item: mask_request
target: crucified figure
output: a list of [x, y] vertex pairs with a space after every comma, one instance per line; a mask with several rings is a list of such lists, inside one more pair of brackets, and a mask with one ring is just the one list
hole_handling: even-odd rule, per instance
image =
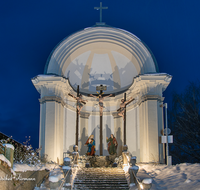
[[83, 105], [83, 104], [87, 104], [85, 103], [89, 101], [85, 100], [82, 99], [82, 94], [81, 94], [78, 96], [77, 97], [69, 93], [68, 95], [72, 97], [76, 100], [77, 100], [77, 108], [79, 116], [80, 114], [81, 109], [82, 111]]
[[91, 94], [89, 96], [97, 98], [99, 98], [99, 106], [100, 112], [100, 116], [102, 116], [103, 110], [103, 101], [106, 97], [110, 97], [114, 95], [112, 94], [111, 94], [107, 96], [104, 96], [103, 98], [102, 94], [98, 95], [99, 96], [95, 96]]
[[123, 99], [121, 99], [120, 108], [116, 111], [118, 111], [118, 115], [123, 117], [123, 121], [124, 119], [124, 114], [126, 107], [126, 105], [130, 103], [130, 102], [134, 100], [132, 97], [130, 99], [126, 101]]

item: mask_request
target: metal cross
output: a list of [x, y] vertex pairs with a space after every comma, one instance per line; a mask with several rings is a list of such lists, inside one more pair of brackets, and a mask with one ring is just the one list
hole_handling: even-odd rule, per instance
[[102, 7], [102, 2], [100, 2], [100, 7], [94, 7], [94, 9], [99, 10], [100, 10], [100, 23], [102, 23], [102, 9], [108, 9], [108, 7]]

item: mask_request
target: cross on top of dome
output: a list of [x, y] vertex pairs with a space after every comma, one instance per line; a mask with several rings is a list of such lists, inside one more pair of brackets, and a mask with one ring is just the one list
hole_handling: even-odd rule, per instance
[[100, 22], [95, 24], [100, 25], [106, 24], [102, 22], [102, 9], [108, 9], [108, 7], [102, 7], [102, 2], [100, 2], [100, 7], [94, 7], [94, 9], [99, 10], [100, 10]]

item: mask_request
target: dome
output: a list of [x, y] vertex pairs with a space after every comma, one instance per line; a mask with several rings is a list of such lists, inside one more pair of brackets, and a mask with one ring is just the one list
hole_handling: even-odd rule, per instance
[[61, 41], [54, 49], [48, 59], [45, 68], [45, 74], [54, 74], [68, 78], [70, 84], [75, 91], [78, 84], [79, 86], [80, 92], [89, 94], [92, 93], [96, 93], [96, 86], [102, 85], [107, 86], [106, 94], [111, 93], [118, 93], [127, 89], [128, 89], [133, 82], [134, 77], [143, 74], [158, 72], [157, 65], [153, 55], [145, 44], [141, 40], [131, 33], [121, 29], [109, 27], [90, 27], [75, 33]]

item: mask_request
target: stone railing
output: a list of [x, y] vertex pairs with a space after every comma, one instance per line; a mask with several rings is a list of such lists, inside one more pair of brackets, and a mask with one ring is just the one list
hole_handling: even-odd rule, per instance
[[5, 155], [5, 151], [6, 147], [4, 147], [0, 142], [0, 154], [1, 154]]
[[64, 180], [63, 178], [62, 182], [59, 187], [58, 190], [61, 190], [63, 187], [68, 189], [72, 189], [73, 187], [73, 185], [74, 179], [79, 168], [78, 165], [78, 157], [79, 159], [78, 146], [76, 145], [75, 144], [73, 148], [74, 150], [74, 151], [69, 153], [72, 157], [72, 161], [71, 158], [67, 157], [64, 158], [64, 160], [63, 164], [62, 169], [64, 173]]
[[124, 149], [123, 153], [122, 151], [123, 161], [123, 167], [122, 167], [125, 172], [126, 177], [129, 185], [129, 187], [136, 186], [140, 190], [149, 190], [151, 188], [152, 184], [152, 179], [146, 174], [145, 176], [144, 172], [141, 171], [140, 170], [138, 174], [139, 167], [135, 165], [136, 163], [136, 157], [131, 157], [128, 151], [127, 150], [128, 148], [125, 144]]
[[7, 162], [7, 163], [9, 166], [9, 167], [13, 168], [13, 164], [14, 152], [14, 146], [11, 144], [1, 144], [0, 142], [0, 154], [3, 154], [7, 160], [5, 161], [6, 160], [1, 160], [4, 162], [8, 161]]

